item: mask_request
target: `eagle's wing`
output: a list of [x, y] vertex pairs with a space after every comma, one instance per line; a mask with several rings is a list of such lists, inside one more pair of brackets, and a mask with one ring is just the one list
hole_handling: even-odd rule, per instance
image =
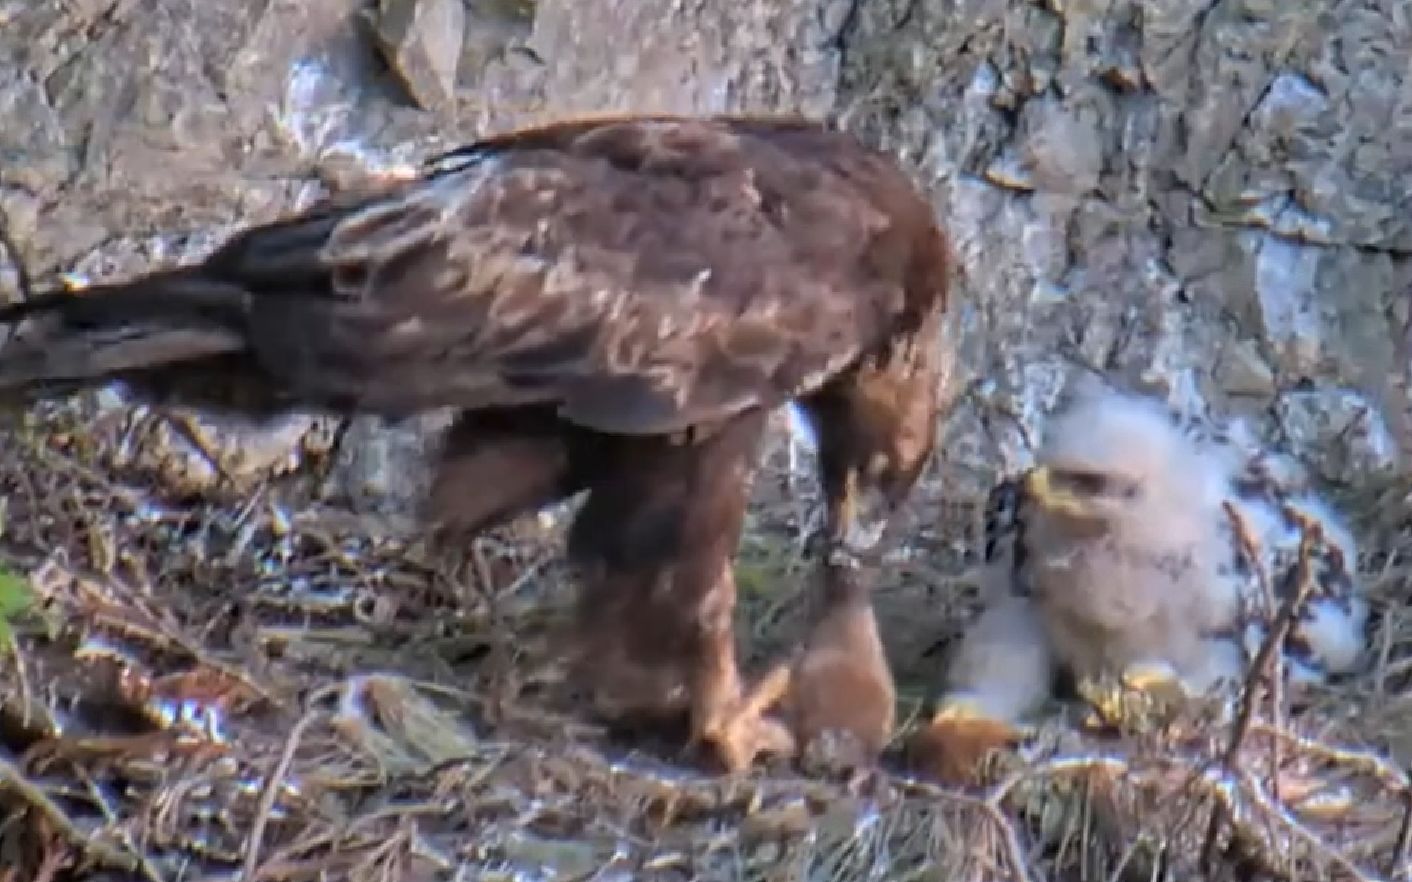
[[375, 411], [555, 402], [565, 418], [592, 429], [626, 433], [670, 432], [787, 398], [818, 385], [885, 337], [904, 309], [904, 286], [915, 281], [936, 242], [931, 212], [892, 163], [846, 136], [809, 124], [649, 118], [562, 125], [492, 140], [448, 155], [429, 176], [347, 210], [257, 229], [233, 241], [208, 261], [208, 273], [251, 290], [251, 345], [266, 368], [304, 395]]

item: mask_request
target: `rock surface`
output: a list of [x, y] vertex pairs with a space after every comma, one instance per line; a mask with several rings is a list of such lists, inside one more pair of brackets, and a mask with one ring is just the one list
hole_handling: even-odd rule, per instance
[[[960, 255], [958, 400], [939, 469], [949, 493], [977, 493], [995, 469], [1021, 466], [1067, 376], [1097, 365], [1166, 394], [1177, 404], [1249, 416], [1265, 434], [1284, 439], [1329, 478], [1352, 483], [1398, 463], [1412, 445], [1412, 264], [1412, 86], [1407, 81], [1412, 22], [1399, 1], [1125, 0], [744, 0], [731, 4], [648, 0], [471, 0], [438, 20], [462, 23], [460, 37], [425, 17], [445, 3], [246, 0], [237, 2], [96, 0], [63, 4], [0, 0], [0, 209], [8, 239], [38, 283], [62, 271], [105, 277], [200, 255], [239, 223], [263, 221], [318, 194], [321, 180], [355, 179], [485, 132], [583, 110], [794, 111], [833, 118], [902, 156], [931, 190]], [[423, 428], [356, 421], [335, 470], [335, 487], [360, 505], [404, 511], [414, 496], [401, 476], [426, 450]], [[267, 449], [228, 466], [248, 478], [286, 467], [305, 441], [281, 424]], [[408, 29], [379, 43], [364, 19], [369, 10], [401, 8]], [[18, 285], [14, 265], [0, 265], [0, 286]]]
[[392, 70], [420, 108], [435, 111], [445, 110], [453, 106], [456, 88], [456, 76], [464, 41], [464, 9], [460, 0], [380, 0], [377, 9], [370, 14], [377, 42]]

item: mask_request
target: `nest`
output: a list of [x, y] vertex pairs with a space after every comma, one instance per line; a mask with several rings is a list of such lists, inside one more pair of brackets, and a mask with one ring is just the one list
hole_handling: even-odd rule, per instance
[[[122, 478], [53, 415], [0, 439], [0, 544], [10, 573], [0, 583], [0, 882], [82, 879], [405, 880], [500, 879], [1187, 879], [1204, 872], [1240, 878], [1408, 878], [1410, 786], [1401, 766], [1412, 752], [1411, 656], [1406, 602], [1407, 488], [1360, 500], [1376, 624], [1374, 657], [1365, 674], [1331, 687], [1298, 715], [1253, 678], [1232, 724], [1189, 717], [1121, 736], [1055, 730], [1003, 759], [983, 786], [957, 791], [914, 780], [898, 767], [842, 779], [805, 777], [777, 767], [734, 778], [705, 774], [677, 754], [679, 740], [624, 737], [595, 725], [564, 678], [554, 648], [573, 590], [559, 564], [559, 523], [530, 519], [480, 540], [463, 566], [317, 503], [298, 477], [222, 500], [173, 501]], [[917, 716], [931, 690], [928, 647], [971, 615], [959, 558], [937, 545], [898, 565], [879, 601], [902, 693]], [[771, 587], [799, 580], [801, 515], [791, 468], [775, 450], [761, 476], [741, 566], [742, 619], [761, 652], [787, 640], [796, 595]], [[939, 518], [932, 487], [918, 507], [934, 525]], [[957, 524], [979, 514], [959, 504]], [[920, 623], [908, 634], [888, 621]]]

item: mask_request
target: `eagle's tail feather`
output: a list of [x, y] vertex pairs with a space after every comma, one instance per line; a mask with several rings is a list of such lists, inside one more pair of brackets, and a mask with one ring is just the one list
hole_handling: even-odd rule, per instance
[[82, 386], [102, 382], [130, 373], [196, 362], [240, 352], [247, 348], [245, 314], [246, 292], [239, 287], [205, 277], [187, 268], [147, 276], [125, 283], [97, 286], [79, 291], [49, 293], [0, 309], [0, 325], [10, 329], [0, 336], [0, 392], [22, 392]]

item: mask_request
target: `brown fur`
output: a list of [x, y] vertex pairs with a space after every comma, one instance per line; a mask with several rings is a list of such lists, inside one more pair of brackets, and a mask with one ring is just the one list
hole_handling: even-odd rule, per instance
[[907, 753], [915, 770], [953, 784], [976, 783], [989, 752], [1010, 747], [1020, 736], [1020, 725], [1047, 700], [1056, 673], [1054, 656], [1044, 624], [1030, 598], [1012, 594], [1007, 585], [985, 585], [985, 606], [969, 626], [951, 655], [945, 677], [945, 691], [938, 714], [908, 742]]
[[792, 668], [790, 690], [782, 705], [783, 717], [811, 761], [829, 768], [867, 766], [880, 754], [890, 740], [895, 719], [896, 691], [869, 594], [859, 590], [825, 597], [824, 608]]
[[[936, 331], [947, 302], [948, 250], [931, 208], [890, 158], [805, 119], [626, 117], [568, 121], [493, 137], [432, 161], [425, 176], [320, 206], [236, 236], [199, 265], [0, 310], [0, 324], [28, 320], [19, 338], [0, 349], [0, 390], [63, 389], [121, 376], [155, 399], [262, 412], [295, 407], [399, 416], [446, 405], [463, 411], [447, 442], [427, 514], [445, 538], [463, 537], [581, 489], [590, 491], [570, 547], [585, 576], [582, 630], [597, 683], [616, 686], [617, 704], [691, 708], [695, 734], [717, 743], [731, 768], [784, 739], [757, 712], [767, 696], [740, 694], [729, 622], [735, 599], [729, 564], [741, 526], [751, 465], [767, 411], [797, 396], [819, 423], [823, 477], [829, 504], [829, 546], [875, 563], [878, 548], [849, 539], [860, 525], [877, 531], [907, 495], [932, 449], [939, 376]], [[254, 390], [235, 398], [215, 387]]]
[[1023, 739], [1020, 730], [1007, 721], [982, 716], [953, 718], [939, 717], [916, 731], [908, 741], [906, 749], [908, 765], [919, 774], [952, 786], [971, 786], [980, 783], [985, 776], [986, 762], [994, 754], [1012, 749]]

